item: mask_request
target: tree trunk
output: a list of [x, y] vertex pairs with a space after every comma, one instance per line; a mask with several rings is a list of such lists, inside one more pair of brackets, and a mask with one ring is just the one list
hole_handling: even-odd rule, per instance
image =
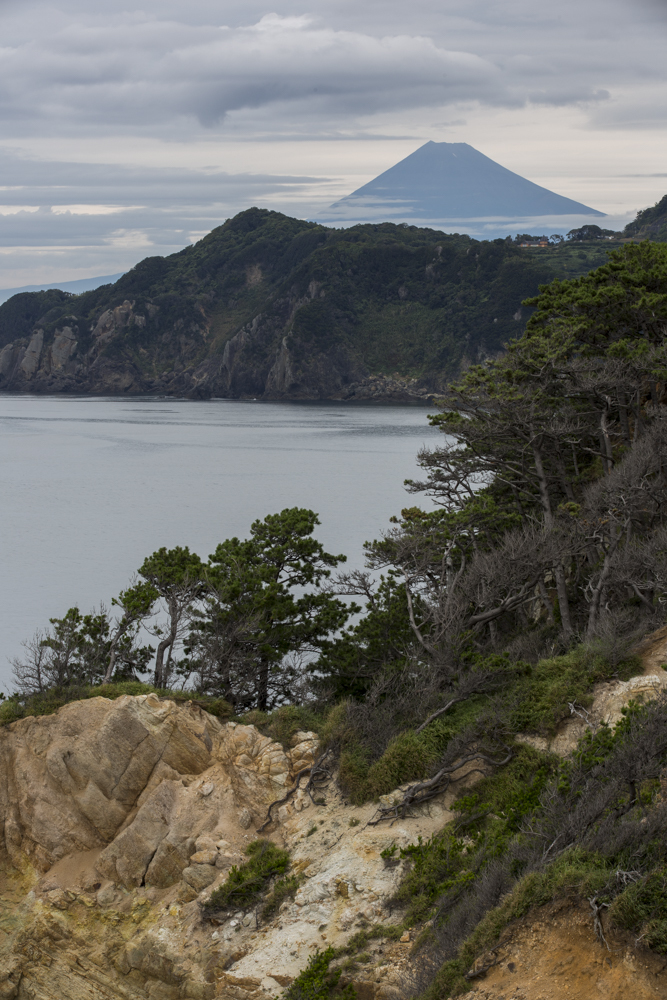
[[606, 475], [610, 474], [613, 468], [613, 451], [609, 432], [608, 409], [601, 411], [600, 422], [600, 444], [601, 448], [603, 469]]
[[114, 641], [111, 646], [110, 652], [109, 663], [104, 677], [102, 683], [106, 685], [110, 682], [114, 672], [116, 656], [116, 642]]
[[158, 689], [163, 687], [163, 664], [165, 651], [169, 648], [172, 642], [171, 635], [161, 641], [158, 645], [156, 653], [156, 657], [153, 684]]
[[594, 636], [595, 629], [599, 615], [602, 594], [611, 571], [612, 559], [618, 545], [622, 532], [619, 532], [616, 537], [611, 541], [608, 549], [605, 555], [602, 568], [596, 585], [592, 593], [591, 601], [589, 612], [587, 631], [587, 638], [590, 639]]
[[538, 584], [540, 596], [550, 624], [554, 624], [555, 620], [554, 616], [553, 607], [543, 580], [541, 578]]
[[156, 656], [154, 679], [154, 685], [159, 688], [163, 687], [166, 679], [165, 677], [164, 656], [168, 649], [170, 654], [177, 637], [179, 621], [179, 610], [178, 603], [174, 600], [170, 599], [168, 605], [170, 620], [170, 628], [169, 635], [158, 644]]
[[[553, 529], [553, 516], [548, 489], [548, 484], [540, 450], [534, 442], [532, 446], [536, 471], [538, 478], [540, 497], [545, 514], [545, 523], [548, 529]], [[558, 564], [553, 569], [557, 590], [562, 628], [567, 637], [572, 634], [572, 629], [566, 583], [565, 573], [562, 565]]]
[[258, 682], [257, 706], [260, 711], [266, 711], [268, 703], [268, 687], [270, 663], [267, 659], [261, 658], [260, 663]]
[[553, 570], [555, 579], [558, 598], [562, 629], [566, 636], [570, 636], [573, 631], [570, 615], [569, 602], [567, 591], [565, 572], [562, 565], [558, 564]]
[[537, 471], [540, 498], [545, 514], [545, 522], [548, 528], [553, 527], [553, 517], [548, 489], [548, 484], [540, 451], [537, 445], [533, 443], [532, 447], [536, 472]]
[[624, 443], [629, 447], [631, 444], [631, 438], [626, 395], [624, 391], [620, 390], [618, 394], [619, 402], [619, 419]]

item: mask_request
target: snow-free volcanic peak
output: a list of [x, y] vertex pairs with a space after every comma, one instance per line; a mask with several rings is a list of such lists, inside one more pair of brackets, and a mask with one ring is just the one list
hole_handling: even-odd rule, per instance
[[604, 213], [557, 194], [526, 179], [497, 163], [468, 144], [429, 141], [404, 159], [352, 193], [331, 206], [320, 221], [332, 222], [367, 221], [403, 221], [424, 222], [476, 220], [496, 222], [555, 217], [602, 217]]

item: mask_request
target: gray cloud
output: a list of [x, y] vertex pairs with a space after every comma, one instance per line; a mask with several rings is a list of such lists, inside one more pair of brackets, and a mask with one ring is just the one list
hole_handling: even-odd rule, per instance
[[215, 171], [57, 162], [25, 159], [6, 151], [0, 151], [0, 175], [4, 183], [0, 196], [0, 247], [10, 247], [19, 242], [24, 246], [120, 245], [124, 233], [144, 234], [143, 245], [174, 248], [187, 244], [193, 233], [200, 234], [219, 224], [236, 211], [239, 203], [248, 204], [285, 200], [293, 190], [327, 183], [328, 178], [316, 178], [305, 175], [231, 174]]
[[[279, 126], [302, 114], [328, 120], [395, 110], [476, 102], [493, 106], [519, 107], [527, 103], [558, 105], [607, 101], [614, 84], [630, 79], [663, 80], [662, 37], [651, 38], [643, 21], [638, 26], [626, 3], [594, 1], [585, 6], [562, 0], [541, 13], [533, 2], [469, 3], [462, 9], [451, 3], [437, 18], [432, 4], [409, 8], [390, 1], [370, 18], [359, 17], [348, 5], [318, 3], [314, 15], [287, 16], [265, 14], [254, 21], [238, 24], [239, 8], [221, 9], [204, 4], [161, 12], [132, 13], [106, 6], [93, 15], [72, 5], [65, 15], [48, 9], [44, 18], [27, 17], [23, 31], [17, 14], [0, 60], [0, 117], [24, 131], [39, 126], [67, 132], [141, 128], [157, 132], [200, 125], [214, 128], [232, 112], [262, 108], [280, 108]], [[641, 59], [627, 45], [640, 28], [645, 36]]]
[[[559, 115], [559, 109], [581, 109], [591, 130], [654, 130], [663, 124], [667, 85], [664, 53], [666, 14], [663, 0], [553, 0], [548, 5], [529, 0], [414, 0], [312, 0], [298, 7], [278, 5], [273, 12], [254, 0], [143, 0], [140, 10], [118, 0], [101, 5], [72, 0], [0, 0], [0, 119], [5, 150], [0, 149], [0, 284], [30, 283], [32, 276], [4, 278], [13, 264], [9, 249], [39, 267], [47, 248], [54, 250], [48, 266], [91, 268], [98, 259], [104, 271], [121, 269], [147, 253], [168, 253], [253, 203], [307, 216], [342, 193], [326, 194], [345, 172], [363, 174], [364, 165], [344, 168], [333, 154], [325, 172], [308, 164], [299, 146], [371, 138], [378, 144], [414, 132], [414, 148], [426, 138], [448, 138], [449, 129], [459, 129], [487, 115], [508, 115], [514, 129], [521, 111]], [[214, 170], [171, 167], [169, 144], [204, 143], [215, 140]], [[255, 172], [221, 171], [224, 144], [259, 140], [265, 144]], [[119, 164], [68, 162], [67, 144], [95, 140]], [[280, 161], [285, 174], [274, 173], [271, 142], [293, 142], [294, 154]], [[136, 151], [150, 142], [164, 142], [161, 166], [130, 166], [132, 162], [156, 162], [155, 147], [143, 157]], [[524, 149], [531, 138], [530, 126], [521, 137]], [[579, 200], [590, 201], [590, 194], [571, 192]]]

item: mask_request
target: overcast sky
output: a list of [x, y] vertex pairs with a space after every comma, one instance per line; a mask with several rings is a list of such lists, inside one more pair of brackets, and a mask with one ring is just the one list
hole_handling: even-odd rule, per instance
[[667, 3], [661, 0], [283, 0], [233, 2], [202, 0], [147, 0], [138, 8], [123, 2], [0, 0], [0, 287], [74, 279], [124, 270], [146, 255], [170, 253], [195, 240], [236, 212], [255, 204], [310, 218], [429, 140], [467, 143], [527, 178], [609, 214], [614, 228], [667, 192], [666, 83]]

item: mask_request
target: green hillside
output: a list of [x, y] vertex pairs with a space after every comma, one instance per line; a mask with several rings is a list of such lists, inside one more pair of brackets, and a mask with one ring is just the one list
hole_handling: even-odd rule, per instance
[[658, 242], [667, 242], [667, 194], [653, 206], [638, 212], [635, 220], [625, 227], [624, 233], [625, 237], [632, 237], [641, 239], [646, 238]]
[[171, 256], [146, 258], [115, 283], [77, 296], [57, 291], [18, 294], [0, 306], [0, 388], [20, 391], [139, 392], [236, 397], [291, 398], [413, 398], [435, 392], [464, 365], [500, 352], [506, 342], [522, 333], [528, 312], [520, 303], [555, 277], [572, 277], [604, 263], [609, 244], [567, 244], [540, 249], [520, 248], [505, 240], [478, 241], [466, 236], [386, 223], [335, 230], [254, 207], [227, 221], [197, 243]]

